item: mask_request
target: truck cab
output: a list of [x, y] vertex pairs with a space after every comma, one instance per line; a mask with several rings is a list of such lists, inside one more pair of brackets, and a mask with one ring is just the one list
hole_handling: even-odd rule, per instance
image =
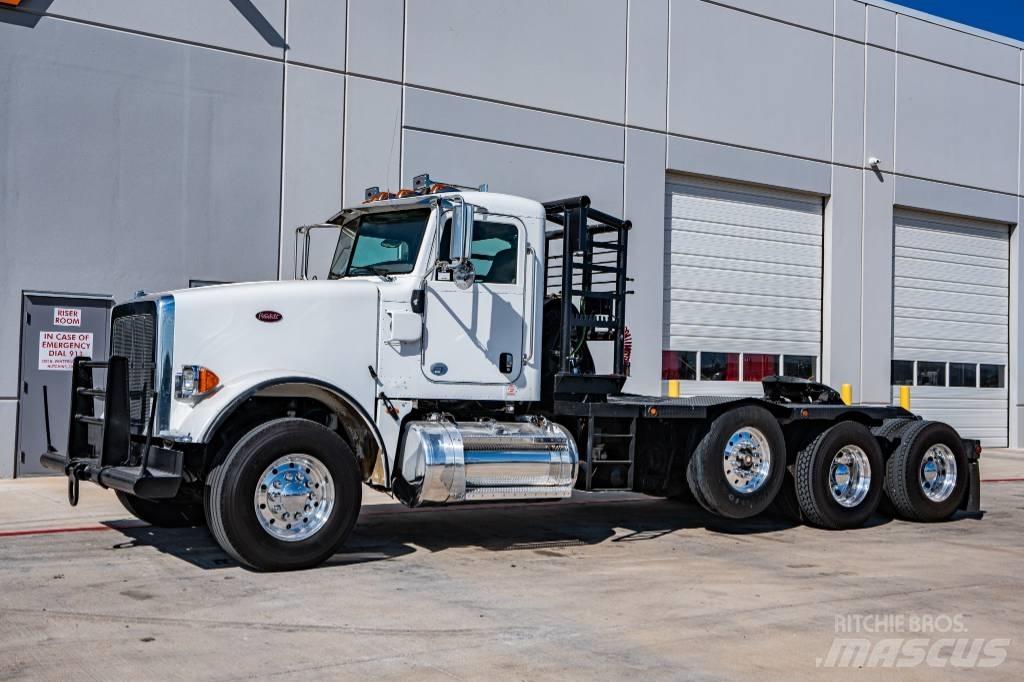
[[[596, 210], [586, 196], [546, 202], [439, 183], [420, 175], [412, 188], [393, 194], [370, 188], [365, 202], [296, 232], [296, 280], [237, 284], [145, 295], [114, 308], [108, 360], [75, 360], [69, 442], [64, 453], [49, 445], [40, 462], [68, 475], [72, 505], [82, 479], [112, 488], [131, 513], [158, 526], [207, 523], [221, 547], [242, 564], [260, 570], [306, 568], [322, 562], [342, 545], [358, 518], [363, 483], [410, 506], [567, 498], [575, 489], [619, 489], [668, 496], [687, 492], [707, 510], [732, 518], [751, 516], [788, 499], [798, 515], [825, 527], [854, 527], [876, 510], [884, 489], [901, 511], [926, 521], [976, 503], [976, 444], [894, 406], [846, 406], [835, 391], [819, 384], [768, 377], [763, 398], [629, 396], [622, 393], [628, 370], [625, 318], [629, 222]], [[597, 368], [591, 346], [609, 343], [608, 366]], [[313, 248], [326, 234], [330, 249]]]

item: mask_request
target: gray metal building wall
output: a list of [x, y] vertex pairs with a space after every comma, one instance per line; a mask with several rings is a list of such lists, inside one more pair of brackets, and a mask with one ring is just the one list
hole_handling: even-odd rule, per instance
[[[569, 0], [515, 3], [487, 0], [25, 0], [19, 9], [0, 9], [0, 415], [0, 476], [11, 476], [17, 413], [20, 299], [26, 289], [114, 295], [181, 287], [191, 279], [242, 280], [291, 275], [292, 229], [361, 199], [364, 186], [405, 186], [419, 172], [542, 199], [587, 192], [598, 207], [634, 220], [631, 264], [636, 280], [629, 313], [635, 346], [631, 390], [659, 392], [661, 367], [665, 184], [668, 170], [810, 192], [826, 197], [822, 369], [825, 382], [852, 383], [860, 401], [890, 402], [894, 206], [1018, 224], [1021, 207], [1022, 45], [870, 0]], [[1021, 442], [1019, 236], [1011, 232], [1010, 442]], [[881, 160], [878, 172], [866, 167], [869, 156]]]

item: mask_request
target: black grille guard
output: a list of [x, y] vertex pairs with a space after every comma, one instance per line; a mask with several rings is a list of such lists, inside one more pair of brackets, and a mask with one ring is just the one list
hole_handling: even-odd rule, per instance
[[[153, 499], [175, 497], [182, 481], [183, 452], [152, 444], [157, 402], [155, 393], [148, 383], [140, 390], [132, 391], [129, 386], [130, 364], [125, 356], [113, 355], [105, 362], [80, 357], [75, 359], [72, 372], [72, 394], [67, 451], [61, 454], [49, 442], [47, 451], [40, 456], [40, 465], [69, 476], [69, 502], [77, 504], [79, 480], [85, 480], [141, 497]], [[146, 424], [144, 440], [132, 437], [131, 403], [150, 406], [148, 418], [143, 417], [142, 423]], [[96, 389], [92, 371], [97, 369], [106, 370], [106, 389]], [[90, 427], [99, 429], [102, 435], [98, 445], [89, 438]], [[104, 401], [103, 415], [97, 418], [94, 405], [96, 398]], [[44, 412], [49, 433], [48, 404]]]

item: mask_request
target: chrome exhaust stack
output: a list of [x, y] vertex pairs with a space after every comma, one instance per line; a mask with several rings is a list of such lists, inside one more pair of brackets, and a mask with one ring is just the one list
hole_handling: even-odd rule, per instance
[[452, 504], [477, 501], [558, 499], [570, 497], [577, 475], [579, 458], [577, 446], [571, 434], [562, 426], [540, 418], [529, 418], [514, 422], [483, 421], [457, 423], [439, 416], [426, 421], [415, 421], [406, 425], [400, 473], [405, 482], [409, 506]]

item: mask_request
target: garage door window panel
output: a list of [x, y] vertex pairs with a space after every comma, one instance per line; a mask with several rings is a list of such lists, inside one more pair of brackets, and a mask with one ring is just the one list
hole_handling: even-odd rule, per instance
[[1000, 365], [981, 365], [980, 370], [980, 386], [983, 388], [1005, 388], [1005, 367]]
[[917, 362], [917, 386], [946, 386], [946, 363], [922, 361]]
[[812, 356], [802, 356], [788, 355], [784, 357], [783, 374], [786, 376], [811, 380], [815, 379], [817, 367], [817, 358]]
[[914, 361], [894, 360], [892, 363], [891, 375], [892, 373], [892, 384], [899, 386], [912, 386], [914, 383]]
[[696, 369], [697, 363], [697, 353], [689, 351], [663, 351], [663, 359], [662, 380], [695, 380], [697, 375]]
[[950, 363], [949, 368], [949, 386], [954, 387], [977, 387], [977, 365], [966, 363]]
[[743, 381], [761, 381], [764, 377], [771, 376], [779, 375], [779, 357], [775, 355], [748, 353], [743, 354]]
[[700, 380], [705, 381], [739, 381], [740, 354], [736, 353], [702, 352], [700, 356]]

